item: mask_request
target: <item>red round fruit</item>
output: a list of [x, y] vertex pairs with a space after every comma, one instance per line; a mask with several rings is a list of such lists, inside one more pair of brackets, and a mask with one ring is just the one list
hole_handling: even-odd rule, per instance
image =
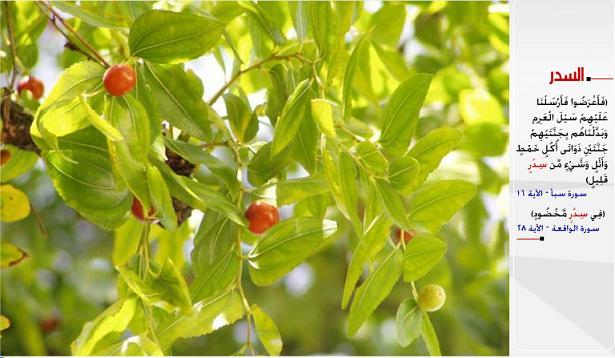
[[262, 233], [280, 221], [279, 213], [276, 207], [263, 201], [256, 201], [249, 206], [245, 213], [245, 217], [249, 220], [249, 230], [254, 233], [258, 234]]
[[40, 322], [40, 327], [42, 332], [45, 333], [50, 333], [57, 330], [60, 324], [60, 322], [59, 318], [55, 317], [50, 317]]
[[35, 77], [31, 76], [27, 76], [21, 80], [18, 84], [17, 90], [20, 93], [25, 90], [27, 90], [31, 92], [33, 98], [37, 99], [37, 100], [41, 98], [44, 92], [44, 84], [40, 80]]
[[154, 208], [150, 208], [148, 212], [147, 217], [144, 215], [144, 211], [142, 203], [135, 197], [133, 197], [133, 201], [132, 203], [131, 210], [134, 216], [138, 219], [143, 221], [147, 221], [154, 216], [155, 212]]
[[134, 88], [136, 81], [136, 73], [132, 67], [126, 64], [117, 64], [119, 65], [114, 65], [107, 69], [103, 77], [103, 84], [108, 93], [113, 96], [121, 96], [129, 92]]
[[407, 243], [414, 238], [414, 233], [410, 231], [406, 231], [402, 230], [399, 228], [397, 228], [395, 234], [395, 235], [398, 243], [402, 239], [402, 235], [403, 237], [404, 243]]
[[8, 150], [4, 149], [0, 151], [0, 165], [4, 165], [10, 158], [11, 156], [11, 152]]

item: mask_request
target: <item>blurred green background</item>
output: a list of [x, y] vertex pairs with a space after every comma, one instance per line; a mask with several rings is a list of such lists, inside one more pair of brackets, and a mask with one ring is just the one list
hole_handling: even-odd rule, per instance
[[[448, 299], [443, 309], [431, 315], [444, 355], [508, 355], [508, 234], [506, 230], [508, 163], [507, 155], [508, 129], [508, 5], [500, 2], [390, 2], [369, 1], [363, 4], [363, 13], [354, 25], [364, 32], [371, 19], [401, 10], [403, 22], [390, 25], [402, 29], [398, 49], [412, 71], [434, 73], [434, 79], [424, 108], [418, 136], [444, 124], [463, 129], [464, 138], [461, 148], [448, 156], [433, 177], [458, 178], [475, 182], [480, 188], [479, 194], [443, 230], [441, 235], [449, 244], [446, 259], [416, 285], [436, 282], [446, 288]], [[69, 355], [71, 344], [87, 321], [92, 319], [116, 298], [116, 273], [111, 263], [113, 233], [102, 231], [81, 218], [57, 196], [40, 162], [34, 170], [12, 181], [13, 185], [27, 193], [47, 232], [44, 236], [34, 215], [17, 223], [2, 224], [1, 237], [28, 251], [30, 257], [21, 264], [1, 271], [1, 309], [13, 325], [1, 334], [2, 355]], [[406, 288], [398, 287], [378, 309], [367, 325], [352, 339], [345, 337], [346, 311], [341, 311], [340, 302], [350, 253], [347, 240], [342, 239], [293, 271], [273, 287], [258, 288], [245, 281], [246, 293], [250, 300], [262, 306], [277, 323], [284, 341], [283, 355], [326, 354], [373, 355], [401, 355], [428, 354], [421, 341], [404, 349], [398, 345], [395, 329], [395, 315], [399, 302], [410, 295]], [[245, 339], [245, 320], [207, 336], [179, 341], [172, 352], [177, 355], [227, 355], [238, 351]], [[39, 58], [33, 73], [50, 88], [64, 66], [73, 61], [64, 54], [62, 37], [48, 26], [39, 40]], [[207, 76], [206, 97], [225, 81], [212, 54], [192, 66], [201, 79]], [[189, 240], [182, 244], [187, 261], [192, 246]], [[184, 267], [186, 274], [190, 272], [189, 260]], [[94, 28], [86, 34], [95, 36]], [[199, 215], [193, 215], [193, 226]], [[379, 71], [375, 63], [371, 71]]]

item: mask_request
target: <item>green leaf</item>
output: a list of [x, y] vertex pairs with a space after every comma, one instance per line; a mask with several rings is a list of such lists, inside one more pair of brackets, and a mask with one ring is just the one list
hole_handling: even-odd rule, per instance
[[114, 235], [114, 243], [112, 257], [113, 266], [125, 266], [129, 261], [137, 252], [139, 243], [145, 225], [146, 224], [134, 218], [128, 220], [121, 226], [116, 229]]
[[79, 95], [91, 93], [102, 86], [102, 80], [105, 69], [97, 63], [90, 61], [85, 61], [73, 65], [64, 71], [61, 74], [52, 90], [38, 109], [38, 113], [46, 108], [64, 101], [70, 101], [75, 100]]
[[29, 199], [25, 193], [9, 184], [0, 185], [0, 221], [5, 222], [12, 222], [21, 220], [28, 216], [31, 210]]
[[317, 171], [316, 162], [317, 146], [320, 135], [315, 123], [309, 118], [304, 118], [310, 114], [307, 110], [304, 113], [304, 117], [296, 134], [292, 148], [293, 152], [293, 156], [303, 167], [308, 173], [313, 174]]
[[2, 165], [2, 170], [0, 170], [0, 182], [5, 183], [31, 170], [37, 162], [39, 157], [36, 153], [28, 150], [22, 150], [14, 146], [5, 144], [2, 150], [7, 150], [10, 154], [10, 159]]
[[204, 212], [209, 209], [220, 213], [241, 226], [245, 226], [245, 220], [238, 207], [222, 194], [212, 189], [206, 185], [189, 178], [175, 174], [165, 163], [159, 162], [154, 163], [161, 172], [168, 186], [172, 196], [195, 208]]
[[226, 164], [216, 157], [197, 145], [181, 141], [175, 140], [165, 136], [163, 139], [166, 147], [190, 162], [194, 164], [203, 164], [224, 184], [231, 190], [237, 190], [239, 184], [237, 178], [237, 169], [233, 167], [233, 165]]
[[427, 235], [422, 235], [414, 238], [407, 244], [404, 254], [403, 272], [404, 276], [404, 281], [408, 282], [417, 280], [421, 278], [433, 268], [445, 254], [447, 246], [445, 242], [436, 237]]
[[496, 98], [484, 89], [463, 89], [459, 95], [459, 112], [464, 121], [469, 124], [480, 122], [488, 122], [500, 124], [505, 124], [506, 120], [502, 107]]
[[267, 143], [259, 149], [252, 159], [248, 167], [248, 181], [253, 185], [258, 186], [263, 184], [273, 177], [281, 173], [291, 161], [292, 152], [288, 150], [285, 150], [278, 154], [273, 156], [271, 151], [272, 147], [272, 143]]
[[409, 155], [417, 160], [420, 165], [420, 170], [416, 179], [409, 189], [411, 190], [418, 187], [427, 179], [428, 175], [438, 167], [442, 159], [460, 143], [462, 135], [459, 130], [448, 127], [441, 127], [430, 132], [418, 140], [412, 149], [410, 150]]
[[276, 356], [280, 355], [283, 345], [278, 329], [275, 323], [266, 312], [257, 305], [252, 305], [250, 310], [254, 320], [255, 330], [260, 341], [267, 351], [272, 356]]
[[328, 1], [311, 1], [307, 3], [308, 17], [310, 21], [310, 28], [312, 35], [318, 47], [319, 51], [321, 57], [327, 57], [331, 43], [333, 32], [333, 14], [330, 2]]
[[111, 143], [109, 145], [111, 161], [116, 173], [121, 177], [131, 191], [139, 200], [147, 211], [151, 206], [150, 197], [145, 167], [149, 150], [149, 125], [146, 112], [142, 105], [131, 95], [125, 95], [121, 97], [108, 97], [106, 102], [105, 115], [114, 127], [119, 130], [125, 140]]
[[43, 158], [46, 164], [47, 170], [54, 186], [67, 205], [78, 211], [84, 217], [105, 229], [112, 229], [121, 225], [125, 219], [124, 215], [131, 205], [131, 196], [127, 190], [120, 189], [112, 172], [108, 158], [95, 152], [68, 150], [43, 152]]
[[181, 65], [159, 65], [152, 63], [145, 62], [139, 72], [145, 79], [153, 94], [154, 100], [157, 104], [162, 117], [176, 127], [199, 139], [206, 140], [209, 138], [211, 131], [208, 118], [208, 109], [206, 104], [193, 86], [191, 80]]
[[388, 168], [388, 164], [386, 159], [384, 156], [372, 142], [368, 141], [363, 141], [357, 145], [356, 149], [359, 160], [366, 166], [375, 172], [382, 175], [386, 173]]
[[333, 118], [333, 112], [332, 103], [324, 99], [311, 99], [311, 110], [312, 118], [316, 121], [321, 132], [330, 137], [336, 137]]
[[258, 126], [257, 120], [256, 116], [252, 113], [248, 103], [238, 96], [231, 94], [225, 94], [223, 97], [227, 111], [227, 116], [233, 132], [240, 142], [250, 141], [250, 132], [254, 132], [251, 127]]
[[363, 284], [357, 290], [355, 296], [351, 305], [347, 323], [347, 331], [349, 336], [354, 336], [360, 328], [371, 315], [373, 312], [388, 295], [398, 280], [402, 272], [401, 268], [403, 257], [402, 252], [398, 249], [394, 249], [382, 262], [367, 278]]
[[28, 254], [24, 251], [11, 243], [10, 243], [5, 240], [0, 241], [0, 258], [1, 256], [0, 264], [0, 268], [5, 268], [13, 266], [19, 263], [28, 257]]
[[372, 28], [370, 35], [374, 42], [395, 48], [398, 44], [406, 18], [406, 7], [402, 4], [397, 4], [385, 3], [380, 9], [371, 16], [370, 21], [370, 28]]
[[419, 113], [422, 106], [430, 84], [432, 76], [428, 74], [414, 74], [405, 81], [401, 83], [392, 95], [384, 111], [384, 120], [381, 135], [379, 141], [386, 150], [394, 154], [401, 154], [406, 151], [415, 132], [419, 119]]
[[339, 184], [339, 188], [344, 209], [342, 212], [346, 214], [346, 216], [351, 222], [356, 233], [360, 238], [363, 234], [363, 226], [358, 214], [358, 208], [359, 200], [358, 196], [359, 190], [357, 182], [357, 170], [352, 159], [349, 154], [344, 151], [340, 152], [338, 159], [337, 169]]
[[36, 137], [42, 137], [48, 140], [46, 134], [51, 134], [56, 137], [62, 137], [90, 126], [90, 122], [85, 107], [82, 106], [78, 97], [71, 100], [61, 101], [52, 106], [50, 106], [43, 111], [39, 110], [36, 115], [35, 125], [31, 127], [31, 134]]
[[151, 271], [146, 272], [146, 277], [140, 277], [137, 272], [121, 267], [117, 268], [121, 277], [130, 289], [133, 292], [149, 305], [159, 307], [171, 313], [176, 312], [178, 308], [184, 313], [189, 312], [191, 308], [191, 301], [187, 285], [181, 273], [171, 260], [167, 260], [162, 267], [153, 266]]
[[242, 7], [244, 11], [250, 18], [260, 30], [273, 40], [277, 45], [281, 45], [285, 42], [285, 38], [278, 28], [275, 26], [274, 22], [268, 15], [261, 7], [260, 4], [254, 2], [248, 1], [239, 1], [238, 5]]
[[324, 193], [328, 191], [328, 187], [324, 178], [321, 174], [307, 177], [295, 179], [289, 179], [280, 181], [276, 183], [276, 193], [277, 203], [279, 206], [288, 205], [306, 198]]
[[71, 345], [71, 351], [73, 355], [78, 355], [82, 356], [89, 355], [94, 351], [98, 343], [111, 334], [116, 334], [121, 333], [127, 328], [135, 313], [137, 303], [135, 299], [129, 299], [117, 302], [108, 308], [92, 321], [85, 324], [80, 334], [77, 338]]
[[186, 315], [172, 316], [162, 322], [158, 326], [160, 330], [157, 335], [161, 346], [163, 350], [167, 349], [173, 342], [179, 338], [187, 338], [205, 335], [214, 331], [224, 326], [232, 324], [243, 316], [244, 310], [240, 295], [234, 290], [229, 290], [211, 298], [197, 302], [193, 305], [191, 314]]
[[344, 122], [347, 122], [350, 117], [352, 109], [351, 100], [351, 96], [353, 89], [354, 78], [359, 59], [364, 51], [368, 50], [366, 38], [364, 34], [358, 41], [349, 58], [343, 78], [342, 89], [342, 117]]
[[280, 117], [276, 124], [274, 136], [272, 143], [272, 155], [274, 156], [278, 154], [292, 142], [302, 122], [305, 118], [305, 114], [307, 109], [307, 104], [310, 98], [310, 88], [312, 84], [311, 80], [306, 79], [299, 83], [289, 98], [283, 109]]
[[81, 94], [78, 98], [86, 113], [86, 118], [89, 122], [92, 125], [96, 128], [103, 134], [112, 141], [120, 141], [125, 139], [120, 132], [108, 122], [103, 119], [95, 112], [82, 95]]
[[410, 156], [405, 156], [394, 159], [391, 163], [388, 170], [389, 174], [388, 179], [393, 187], [402, 193], [408, 192], [411, 188], [421, 169], [419, 162], [414, 158]]
[[157, 10], [151, 10], [141, 15], [131, 26], [129, 36], [129, 45], [132, 55], [154, 62], [175, 64], [185, 62], [203, 55], [217, 43], [224, 29], [224, 24], [216, 19], [197, 15], [189, 12], [176, 12]]
[[319, 250], [329, 237], [337, 231], [337, 223], [330, 221], [323, 222], [319, 219], [307, 217], [294, 217], [280, 222], [269, 229], [257, 240], [248, 256], [250, 265], [249, 270], [252, 280], [256, 285], [263, 286], [272, 284]]
[[197, 300], [209, 297], [216, 293], [230, 288], [235, 284], [237, 275], [241, 267], [241, 259], [237, 253], [236, 245], [234, 242], [226, 252], [215, 256], [212, 263], [205, 259], [195, 264], [195, 269], [197, 273], [191, 286], [192, 298]]
[[427, 312], [423, 312], [422, 315], [421, 335], [429, 353], [432, 356], [442, 356], [437, 336], [434, 328], [430, 320], [429, 316]]
[[214, 212], [207, 212], [194, 238], [194, 248], [192, 252], [192, 261], [195, 278], [191, 285], [191, 293], [193, 300], [200, 300], [211, 296], [216, 293], [228, 290], [234, 285], [241, 265], [241, 259], [238, 255], [238, 249], [235, 242], [240, 228], [224, 216]]
[[149, 166], [146, 168], [147, 174], [147, 180], [152, 206], [155, 209], [157, 217], [159, 217], [163, 226], [168, 230], [175, 230], [177, 227], [177, 219], [169, 190], [159, 170], [153, 166]]
[[345, 309], [354, 290], [356, 284], [359, 280], [363, 271], [363, 266], [376, 256], [384, 246], [390, 230], [391, 222], [385, 214], [379, 214], [372, 222], [367, 225], [366, 232], [359, 242], [353, 253], [346, 277], [344, 287], [342, 302], [342, 309]]
[[436, 233], [440, 230], [441, 226], [445, 223], [475, 195], [476, 189], [474, 185], [465, 181], [453, 180], [444, 180], [427, 184], [421, 187], [413, 196], [411, 201], [409, 217], [411, 221], [424, 227], [432, 233]]
[[411, 224], [407, 217], [405, 204], [401, 195], [391, 184], [381, 179], [376, 179], [374, 182], [375, 189], [378, 197], [385, 210], [390, 216], [394, 223], [404, 230], [408, 230], [411, 229]]
[[507, 127], [501, 124], [488, 122], [479, 122], [464, 126], [463, 139], [460, 148], [474, 155], [480, 157], [499, 156], [506, 152], [508, 141]]
[[115, 1], [111, 2], [103, 1], [91, 1], [81, 2], [78, 6], [76, 1], [53, 1], [53, 5], [62, 11], [72, 15], [95, 27], [112, 28], [118, 28], [127, 27], [132, 19], [129, 12], [132, 2], [125, 2]]
[[400, 305], [397, 312], [396, 319], [397, 334], [399, 342], [402, 347], [407, 347], [416, 339], [421, 335], [422, 321], [422, 313], [416, 301], [412, 298], [406, 298]]
[[295, 31], [297, 34], [297, 38], [301, 41], [305, 40], [305, 39], [308, 34], [308, 26], [309, 20], [308, 9], [309, 3], [304, 1], [287, 2]]
[[151, 340], [147, 336], [141, 335], [135, 335], [137, 336], [132, 336], [118, 343], [92, 353], [92, 355], [99, 356], [163, 356], [164, 354], [158, 344]]

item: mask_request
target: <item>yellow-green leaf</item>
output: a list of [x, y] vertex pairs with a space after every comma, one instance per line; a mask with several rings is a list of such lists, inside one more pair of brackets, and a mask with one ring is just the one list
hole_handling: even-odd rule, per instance
[[28, 198], [25, 193], [9, 184], [0, 186], [0, 220], [4, 222], [11, 222], [20, 220], [26, 217], [30, 214], [30, 203]]

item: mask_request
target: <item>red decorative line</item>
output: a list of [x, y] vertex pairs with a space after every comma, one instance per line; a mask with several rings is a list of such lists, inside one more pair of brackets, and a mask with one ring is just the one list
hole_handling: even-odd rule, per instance
[[517, 240], [527, 240], [538, 241], [541, 239], [539, 238], [517, 238]]
[[591, 77], [591, 80], [613, 80], [613, 77]]

